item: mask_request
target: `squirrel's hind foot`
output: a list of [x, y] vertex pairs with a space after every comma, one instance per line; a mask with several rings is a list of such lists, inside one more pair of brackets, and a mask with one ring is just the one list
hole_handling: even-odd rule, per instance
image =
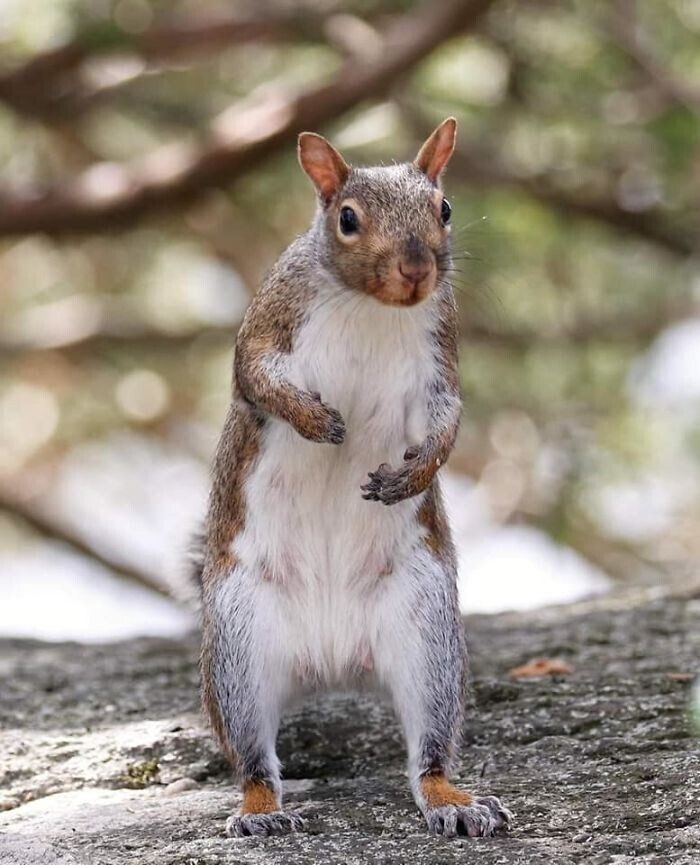
[[226, 834], [232, 837], [236, 837], [281, 835], [303, 830], [306, 826], [306, 821], [299, 812], [289, 811], [274, 811], [267, 813], [250, 813], [231, 816], [226, 823]]
[[498, 832], [509, 828], [512, 818], [511, 812], [494, 796], [476, 797], [471, 805], [445, 805], [427, 809], [425, 815], [429, 830], [433, 834], [451, 838], [458, 836], [479, 837], [490, 837]]

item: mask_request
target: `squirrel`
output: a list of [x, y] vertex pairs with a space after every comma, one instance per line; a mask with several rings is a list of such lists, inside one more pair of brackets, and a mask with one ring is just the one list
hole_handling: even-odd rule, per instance
[[283, 834], [306, 826], [302, 812], [283, 811], [276, 741], [281, 712], [292, 699], [319, 686], [349, 686], [362, 680], [389, 692], [406, 736], [411, 790], [432, 834], [488, 836], [508, 827], [512, 815], [495, 796], [473, 796], [448, 782], [462, 723], [466, 657], [458, 603], [455, 553], [437, 476], [455, 441], [462, 409], [458, 379], [456, 304], [450, 282], [450, 206], [441, 189], [441, 176], [455, 148], [456, 120], [449, 117], [428, 137], [412, 163], [353, 168], [324, 137], [307, 131], [298, 138], [298, 160], [317, 190], [318, 205], [311, 227], [283, 252], [248, 307], [237, 336], [231, 402], [214, 461], [212, 487], [200, 554], [203, 639], [201, 654], [202, 701], [216, 736], [242, 784], [242, 808], [226, 822], [226, 832], [234, 836]]

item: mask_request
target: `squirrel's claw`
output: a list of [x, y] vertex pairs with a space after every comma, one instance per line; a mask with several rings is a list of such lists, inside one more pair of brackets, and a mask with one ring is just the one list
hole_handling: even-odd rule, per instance
[[336, 411], [331, 409], [329, 412], [332, 416], [332, 420], [330, 426], [328, 434], [328, 442], [334, 444], [341, 444], [344, 442], [346, 431], [345, 425], [341, 415]]
[[421, 446], [412, 445], [407, 448], [404, 454], [404, 461], [401, 467], [395, 470], [387, 463], [382, 463], [376, 471], [368, 473], [369, 481], [360, 487], [364, 492], [363, 498], [368, 500], [379, 501], [386, 505], [391, 505], [415, 496], [426, 489], [439, 466], [439, 461], [435, 460], [434, 465], [426, 462]]
[[365, 492], [363, 499], [375, 501], [382, 501], [382, 489], [386, 478], [393, 474], [390, 466], [386, 463], [382, 463], [376, 471], [368, 473], [369, 481], [360, 488]]
[[315, 392], [310, 392], [312, 403], [307, 408], [308, 413], [304, 416], [301, 424], [297, 429], [304, 437], [311, 441], [339, 445], [345, 441], [346, 429], [343, 417], [338, 410], [324, 404], [321, 400], [320, 395]]
[[380, 501], [386, 505], [394, 504], [407, 498], [414, 494], [411, 490], [410, 478], [411, 466], [405, 463], [399, 470], [394, 470], [386, 463], [382, 463], [376, 471], [368, 473], [369, 481], [360, 487], [364, 492], [363, 498], [372, 501]]
[[364, 500], [379, 501], [379, 492], [380, 482], [372, 478], [369, 483], [361, 486], [361, 489], [364, 493], [362, 497]]

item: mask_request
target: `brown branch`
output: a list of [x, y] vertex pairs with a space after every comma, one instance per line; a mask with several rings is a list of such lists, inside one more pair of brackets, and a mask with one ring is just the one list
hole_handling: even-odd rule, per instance
[[164, 331], [137, 324], [113, 328], [101, 324], [89, 331], [82, 330], [73, 335], [63, 333], [53, 338], [38, 340], [9, 339], [0, 337], [0, 358], [10, 359], [26, 353], [52, 352], [57, 350], [80, 354], [98, 354], [127, 349], [131, 352], [147, 351], [154, 352], [178, 352], [187, 348], [197, 341], [207, 342], [218, 347], [225, 344], [233, 346], [236, 330], [234, 326], [210, 327], [198, 328], [177, 333]]
[[167, 597], [172, 597], [166, 587], [149, 574], [126, 565], [123, 561], [97, 548], [73, 529], [55, 519], [46, 508], [42, 507], [34, 499], [12, 492], [4, 484], [0, 489], [0, 509], [20, 519], [34, 531], [46, 539], [64, 544], [71, 548], [75, 553], [92, 560], [124, 579]]
[[308, 91], [295, 98], [285, 98], [278, 92], [259, 105], [229, 109], [213, 125], [208, 143], [198, 150], [180, 144], [157, 149], [150, 157], [135, 164], [94, 166], [61, 187], [45, 190], [31, 189], [22, 194], [0, 196], [0, 236], [15, 236], [38, 232], [54, 235], [92, 232], [127, 225], [144, 215], [190, 201], [208, 189], [230, 183], [269, 156], [292, 143], [302, 129], [318, 129], [365, 99], [376, 99], [442, 42], [462, 31], [472, 28], [494, 0], [443, 0], [438, 4], [430, 3], [396, 21], [385, 35], [383, 48], [374, 59], [350, 59], [333, 82]]
[[34, 56], [22, 65], [0, 73], [0, 99], [22, 112], [41, 117], [63, 116], [89, 104], [93, 91], [86, 91], [81, 78], [82, 67], [85, 62], [110, 54], [133, 55], [150, 64], [204, 55], [231, 46], [254, 42], [283, 42], [322, 38], [328, 16], [296, 11], [271, 13], [255, 18], [223, 17], [185, 21], [153, 26], [140, 34], [131, 34], [112, 25], [108, 33], [84, 33], [73, 41]]

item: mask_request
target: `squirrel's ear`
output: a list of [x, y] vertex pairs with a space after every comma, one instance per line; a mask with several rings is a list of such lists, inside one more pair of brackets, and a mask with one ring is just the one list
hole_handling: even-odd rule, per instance
[[457, 123], [455, 117], [449, 117], [440, 124], [431, 134], [422, 146], [414, 162], [415, 166], [428, 176], [431, 181], [435, 184], [455, 150]]
[[317, 189], [324, 203], [328, 204], [344, 183], [349, 175], [350, 169], [338, 151], [324, 138], [316, 133], [304, 132], [299, 135], [298, 142], [298, 157], [302, 168], [312, 181]]

